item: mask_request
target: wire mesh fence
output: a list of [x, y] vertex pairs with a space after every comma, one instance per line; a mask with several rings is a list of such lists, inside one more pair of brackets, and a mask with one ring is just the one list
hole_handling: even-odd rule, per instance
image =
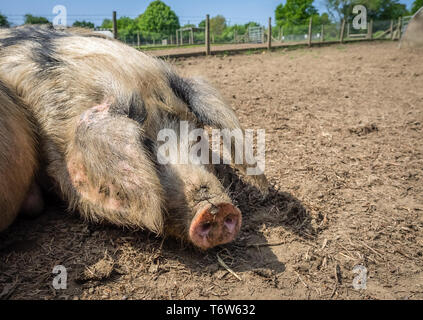
[[[312, 23], [310, 29], [310, 23], [305, 23], [286, 27], [272, 25], [271, 33], [272, 46], [297, 43], [310, 43], [359, 40], [364, 39], [398, 39], [405, 29], [410, 17], [404, 17], [399, 19], [370, 21], [362, 28], [356, 28], [351, 24], [352, 19], [346, 19], [346, 22], [332, 22], [324, 24]], [[179, 47], [186, 47], [205, 46], [206, 32], [204, 26], [204, 17], [199, 16], [193, 17], [180, 17], [180, 28], [176, 30], [169, 30], [161, 33], [145, 32], [139, 29], [136, 23], [130, 22], [136, 20], [139, 16], [129, 15], [119, 15], [117, 26], [117, 38], [122, 41], [132, 46], [144, 49], [169, 49]], [[210, 30], [210, 44], [214, 46], [228, 44], [235, 45], [239, 44], [264, 45], [269, 42], [269, 26], [250, 22], [246, 24], [242, 23], [240, 18], [226, 18], [225, 24], [220, 28]], [[99, 14], [97, 15], [68, 15], [68, 25], [72, 25], [76, 21], [89, 21], [96, 26], [95, 31], [100, 32], [108, 36], [114, 35], [111, 25], [112, 14]], [[8, 14], [8, 18], [12, 25], [23, 24], [26, 15]], [[54, 14], [44, 15], [51, 22]], [[110, 21], [109, 28], [104, 28], [105, 21]], [[124, 21], [130, 23], [125, 25]]]

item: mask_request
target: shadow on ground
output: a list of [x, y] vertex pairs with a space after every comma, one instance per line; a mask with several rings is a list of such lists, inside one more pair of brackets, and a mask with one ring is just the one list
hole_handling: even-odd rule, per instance
[[275, 245], [285, 245], [283, 238], [278, 234], [275, 241], [268, 239], [274, 229], [279, 227], [302, 238], [312, 239], [317, 232], [311, 227], [311, 217], [300, 201], [288, 193], [270, 187], [268, 196], [264, 198], [256, 188], [244, 182], [229, 168], [218, 170], [218, 176], [236, 204], [243, 213], [243, 224], [241, 232], [237, 240], [230, 244], [214, 248], [205, 252], [171, 238], [162, 239], [148, 232], [121, 229], [108, 225], [98, 225], [82, 221], [77, 214], [67, 213], [64, 204], [56, 200], [52, 201], [42, 216], [32, 220], [20, 219], [5, 232], [0, 235], [0, 298], [60, 298], [60, 292], [52, 289], [53, 269], [56, 264], [64, 265], [68, 270], [69, 287], [66, 295], [79, 295], [83, 289], [117, 280], [124, 276], [137, 277], [138, 274], [151, 274], [152, 278], [162, 276], [167, 277], [175, 265], [180, 265], [197, 274], [211, 274], [223, 268], [217, 257], [236, 272], [251, 271], [263, 275], [285, 272], [284, 262], [274, 254], [271, 248]]
[[215, 269], [218, 254], [229, 267], [236, 260], [234, 271], [258, 271], [266, 269], [274, 273], [279, 273], [285, 271], [285, 264], [272, 252], [271, 247], [278, 245], [284, 245], [284, 240], [278, 235], [276, 241], [268, 240], [266, 234], [270, 234], [272, 229], [280, 227], [284, 230], [293, 233], [297, 236], [306, 239], [313, 239], [317, 232], [311, 225], [312, 218], [301, 202], [289, 193], [280, 191], [271, 186], [268, 195], [264, 197], [257, 188], [245, 182], [229, 167], [221, 167], [217, 168], [217, 175], [224, 186], [229, 192], [233, 201], [240, 209], [243, 214], [243, 225], [239, 237], [232, 243], [214, 248], [206, 252], [202, 252], [190, 246], [189, 250], [183, 245], [169, 239], [165, 241], [165, 249], [173, 252], [180, 261], [194, 270], [199, 271], [209, 268]]

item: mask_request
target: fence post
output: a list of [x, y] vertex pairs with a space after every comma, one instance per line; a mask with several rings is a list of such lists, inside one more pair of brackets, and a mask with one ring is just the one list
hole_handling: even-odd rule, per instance
[[402, 17], [399, 17], [398, 20], [398, 26], [397, 28], [398, 32], [397, 30], [398, 36], [398, 40], [402, 39], [401, 38], [402, 21]]
[[206, 17], [205, 34], [205, 41], [206, 51], [206, 55], [210, 55], [210, 27], [209, 14], [207, 14]]
[[350, 36], [350, 23], [347, 23], [347, 40]]
[[284, 32], [283, 34], [284, 29], [283, 31], [283, 25], [281, 28], [281, 34], [280, 41], [283, 42]]
[[321, 32], [320, 41], [323, 42], [324, 42], [324, 26], [322, 23], [321, 28]]
[[343, 43], [344, 39], [344, 35], [345, 23], [345, 19], [343, 19], [342, 22], [340, 34], [340, 43]]
[[113, 11], [113, 36], [115, 40], [116, 38], [117, 40], [118, 36], [117, 24], [116, 11]]
[[140, 33], [141, 32], [137, 31], [137, 46], [140, 47]]
[[268, 38], [267, 49], [269, 49], [270, 51], [272, 44], [272, 30], [271, 21], [271, 17], [269, 17], [268, 24]]
[[183, 45], [183, 32], [184, 31], [180, 30], [180, 45]]
[[370, 20], [369, 32], [369, 36], [370, 40], [373, 40], [373, 20]]
[[391, 18], [390, 27], [390, 32], [391, 40], [393, 40], [393, 36], [394, 32], [393, 27], [393, 21]]
[[179, 38], [178, 33], [179, 33], [177, 29], [176, 32], [176, 43], [174, 44], [179, 45]]
[[308, 37], [308, 46], [311, 47], [312, 37], [312, 18], [311, 16], [309, 22]]

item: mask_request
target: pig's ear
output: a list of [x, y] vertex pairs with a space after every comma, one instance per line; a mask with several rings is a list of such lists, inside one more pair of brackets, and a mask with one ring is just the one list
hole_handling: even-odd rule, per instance
[[232, 129], [241, 128], [238, 118], [230, 107], [226, 104], [221, 96], [216, 89], [215, 89], [204, 80], [200, 78], [183, 78], [173, 72], [169, 72], [167, 76], [169, 84], [175, 95], [183, 101], [187, 106], [189, 110], [193, 113], [200, 123], [216, 128], [224, 129], [225, 128]]
[[[218, 92], [204, 80], [200, 78], [183, 78], [173, 72], [169, 72], [167, 76], [169, 84], [175, 95], [183, 101], [201, 124], [210, 126], [214, 128], [223, 129], [242, 129], [239, 120], [233, 111], [224, 101]], [[265, 195], [268, 191], [268, 182], [264, 174], [259, 175], [253, 175], [249, 177], [249, 182], [253, 184], [261, 190]], [[234, 148], [231, 149], [232, 165], [246, 175], [248, 166], [246, 160], [241, 164], [232, 163], [235, 158], [235, 150]], [[237, 135], [235, 139], [240, 138]], [[255, 166], [253, 163], [249, 165]]]

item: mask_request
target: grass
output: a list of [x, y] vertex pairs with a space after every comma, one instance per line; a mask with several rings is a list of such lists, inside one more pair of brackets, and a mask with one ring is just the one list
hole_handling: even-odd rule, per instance
[[[193, 44], [175, 45], [158, 45], [152, 46], [154, 45], [149, 45], [135, 46], [136, 49], [141, 50], [149, 51], [156, 50], [161, 50], [179, 48], [188, 48], [203, 47], [206, 45], [203, 43], [201, 44]], [[227, 45], [232, 43], [212, 43], [209, 45], [214, 46]]]
[[187, 48], [202, 47], [205, 45], [203, 44], [195, 44], [191, 45], [155, 45], [157, 46], [149, 45], [135, 46], [136, 49], [141, 50], [149, 50], [147, 51], [154, 50], [160, 50], [178, 48]]

